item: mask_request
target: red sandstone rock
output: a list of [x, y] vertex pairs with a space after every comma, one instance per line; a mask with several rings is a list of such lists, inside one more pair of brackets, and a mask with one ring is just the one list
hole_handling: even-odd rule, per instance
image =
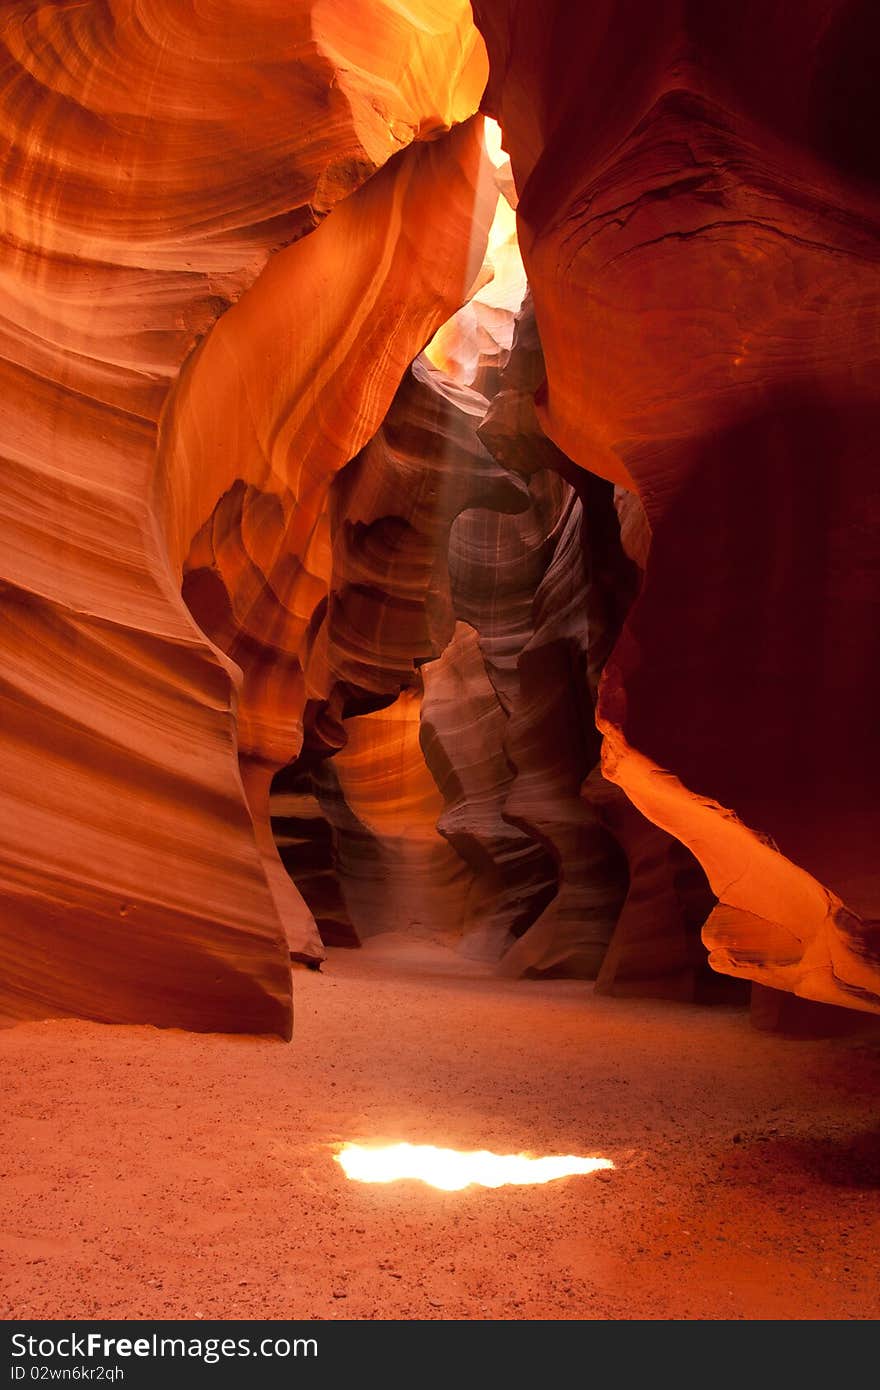
[[[221, 23], [201, 6], [146, 0], [6, 5], [1, 16], [5, 238], [0, 284], [3, 773], [0, 785], [2, 1017], [76, 1013], [102, 1019], [286, 1033], [291, 1029], [286, 917], [306, 930], [311, 919], [281, 870], [267, 821], [268, 780], [297, 733], [296, 713], [285, 702], [297, 685], [296, 652], [278, 622], [305, 625], [324, 590], [320, 497], [331, 477], [375, 430], [406, 365], [464, 297], [493, 208], [477, 190], [484, 155], [473, 124], [395, 161], [362, 197], [346, 196], [415, 135], [435, 135], [473, 110], [486, 72], [466, 4], [440, 7], [428, 0], [409, 21], [393, 5], [234, 0]], [[285, 535], [305, 563], [293, 613], [274, 606], [263, 584], [258, 600], [274, 622], [259, 635], [273, 670], [246, 646], [255, 569], [262, 585], [276, 557], [270, 544]], [[223, 584], [201, 586], [209, 626], [230, 637], [231, 658], [198, 626], [179, 591], [189, 552], [218, 557]], [[288, 490], [311, 503], [289, 536]], [[340, 204], [314, 234], [280, 251]], [[157, 468], [157, 426], [164, 407], [164, 443]], [[200, 338], [170, 406], [167, 395]]]
[[[387, 926], [456, 936], [509, 971], [600, 972], [600, 988], [694, 994], [701, 967], [694, 934], [707, 899], [689, 845], [719, 898], [703, 934], [717, 968], [828, 1003], [880, 1010], [874, 794], [880, 763], [875, 721], [878, 498], [868, 443], [877, 422], [877, 200], [870, 62], [878, 24], [866, 4], [808, 0], [795, 27], [785, 7], [747, 2], [735, 14], [695, 5], [474, 0], [492, 57], [486, 107], [501, 119], [518, 195], [520, 232], [546, 364], [527, 313], [505, 366], [521, 279], [507, 232], [483, 255], [506, 171], [493, 173], [474, 111], [487, 69], [466, 1], [232, 0], [220, 27], [209, 8], [174, 0], [13, 1], [0, 14], [5, 210], [0, 295], [0, 569], [3, 774], [0, 783], [0, 1018], [78, 1013], [101, 1019], [289, 1033], [289, 955], [318, 960], [324, 935], [350, 941]], [[634, 805], [597, 780], [596, 694], [605, 768]], [[427, 343], [457, 382], [411, 361]], [[624, 556], [645, 572], [638, 599], [620, 632], [635, 587]]]
[[[465, 623], [458, 623], [454, 637], [439, 659], [421, 668], [426, 692], [422, 704], [421, 740], [427, 762], [446, 805], [436, 825], [472, 872], [472, 883], [464, 911], [465, 932], [461, 944], [462, 954], [498, 963], [557, 892], [557, 869], [552, 857], [538, 840], [505, 817], [505, 806], [516, 775], [505, 750], [509, 715], [489, 675], [479, 635]], [[490, 513], [472, 512], [464, 520], [487, 518]]]
[[[329, 491], [333, 478], [379, 426], [410, 358], [462, 299], [480, 263], [495, 199], [477, 120], [430, 145], [414, 147], [339, 206], [314, 233], [274, 257], [246, 297], [223, 317], [187, 365], [163, 419], [157, 486], [160, 514], [174, 562], [181, 567], [186, 600], [200, 626], [242, 673], [237, 705], [237, 734], [245, 786], [267, 875], [291, 950], [298, 954], [323, 954], [314, 921], [281, 867], [268, 823], [271, 775], [300, 752], [306, 701], [330, 701], [340, 674], [333, 670], [323, 618], [332, 585], [334, 560]], [[422, 228], [423, 259], [414, 261], [410, 239]], [[445, 212], [439, 219], [434, 204], [443, 189]]]
[[[270, 803], [272, 833], [281, 860], [314, 918], [322, 943], [329, 946], [358, 947], [360, 940], [347, 906], [338, 869], [338, 846], [334, 829], [318, 796], [315, 781], [316, 769], [294, 764], [288, 769], [282, 769], [273, 781]], [[311, 953], [293, 950], [294, 957], [307, 963], [316, 963], [319, 958], [312, 949]]]
[[[479, 433], [493, 454], [530, 475], [530, 510], [515, 517], [476, 511], [465, 513], [453, 528], [450, 556], [456, 612], [471, 624], [436, 664], [423, 668], [429, 694], [422, 711], [443, 751], [425, 746], [449, 806], [440, 826], [476, 867], [485, 897], [483, 932], [465, 942], [512, 970], [548, 968], [596, 975], [599, 992], [652, 994], [684, 998], [709, 997], [712, 979], [698, 933], [714, 901], [700, 867], [685, 847], [639, 813], [622, 792], [599, 775], [592, 707], [602, 670], [638, 586], [638, 575], [622, 548], [642, 509], [631, 493], [617, 500], [629, 521], [622, 534], [609, 485], [575, 468], [544, 435], [534, 413], [533, 393], [544, 379], [543, 360], [529, 304], [518, 317], [514, 347]], [[553, 620], [546, 632], [546, 585], [565, 536], [568, 650], [580, 657], [560, 668]], [[625, 897], [619, 860], [608, 841], [609, 828], [627, 856]], [[520, 797], [529, 803], [527, 821], [508, 813]], [[577, 519], [574, 534], [559, 525], [572, 506]], [[561, 475], [580, 486], [579, 501]], [[562, 904], [554, 903], [563, 882]]]
[[443, 800], [424, 758], [420, 740], [421, 692], [407, 689], [387, 709], [349, 719], [345, 723], [346, 745], [324, 769], [325, 776], [334, 780], [343, 806], [335, 813], [324, 792], [321, 799], [337, 823], [339, 846], [338, 863], [349, 913], [362, 940], [386, 931], [456, 942], [466, 927], [472, 876], [468, 866], [437, 829], [444, 809]]
[[[442, 824], [476, 839], [492, 866], [484, 875], [487, 888], [493, 877], [506, 883], [485, 911], [486, 949], [491, 941], [503, 971], [514, 974], [549, 970], [591, 976], [597, 973], [624, 894], [623, 860], [593, 807], [581, 797], [581, 784], [599, 756], [587, 670], [589, 666], [588, 575], [582, 544], [583, 514], [579, 498], [559, 475], [544, 468], [567, 463], [543, 434], [533, 415], [519, 406], [542, 375], [542, 362], [528, 305], [518, 319], [514, 349], [501, 377], [499, 390], [478, 433], [493, 453], [530, 476], [530, 508], [509, 518], [478, 509], [462, 514], [453, 531], [450, 558], [455, 611], [476, 633], [485, 676], [465, 650], [454, 674], [464, 688], [442, 722], [435, 702], [433, 720], [451, 772], [444, 779], [450, 808]], [[463, 726], [486, 699], [487, 678], [504, 720], [491, 719], [491, 760], [479, 765]], [[505, 835], [485, 816], [490, 810], [507, 829]], [[514, 404], [503, 412], [495, 410], [500, 399]], [[493, 764], [498, 769], [493, 787], [488, 774]]]
[[652, 534], [644, 587], [604, 675], [598, 715], [605, 737], [603, 767], [649, 818], [694, 849], [720, 901], [703, 932], [715, 967], [817, 1000], [871, 1010], [880, 1009], [879, 884], [872, 865], [880, 755], [874, 708], [880, 670], [876, 615], [878, 499], [870, 443], [878, 422], [876, 88], [866, 75], [879, 48], [875, 8], [845, 0], [801, 6], [796, 25], [783, 5], [645, 7], [622, 0], [587, 6], [474, 0], [492, 62], [486, 106], [501, 122], [518, 190], [520, 239], [546, 358], [547, 386], [538, 411], [545, 430], [576, 463], [639, 493]]
[[[518, 511], [528, 504], [528, 492], [519, 478], [496, 465], [476, 435], [487, 405], [480, 394], [446, 380], [421, 357], [406, 374], [379, 431], [334, 481], [327, 498], [331, 535], [328, 601], [309, 631], [304, 662], [309, 705], [305, 744], [311, 755], [336, 754], [313, 778], [316, 794], [333, 831], [335, 868], [350, 919], [359, 937], [413, 927], [454, 938], [467, 928], [471, 871], [437, 830], [444, 804], [425, 762], [420, 741], [420, 664], [442, 653], [454, 631], [447, 556], [450, 528], [461, 511], [479, 506]], [[299, 954], [316, 953], [305, 937], [293, 947]], [[300, 869], [309, 872], [308, 856], [302, 851]]]

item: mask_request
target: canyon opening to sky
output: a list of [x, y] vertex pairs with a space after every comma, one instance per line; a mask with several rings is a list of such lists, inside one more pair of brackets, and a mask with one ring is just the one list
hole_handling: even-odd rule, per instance
[[0, 8], [3, 258], [0, 273], [0, 1063], [4, 1075], [0, 1311], [7, 1320], [865, 1320], [880, 1317], [880, 884], [876, 789], [880, 780], [880, 492], [874, 460], [880, 367], [879, 13], [863, 0], [776, 2], [496, 0], [11, 0]]

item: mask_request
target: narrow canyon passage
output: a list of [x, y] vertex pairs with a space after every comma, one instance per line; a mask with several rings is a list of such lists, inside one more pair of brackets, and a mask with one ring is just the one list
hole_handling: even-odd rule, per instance
[[[65, 1022], [29, 1024], [0, 1035], [0, 1066], [10, 1110], [0, 1149], [3, 1286], [0, 1315], [22, 1317], [247, 1318], [724, 1318], [877, 1318], [880, 1296], [873, 1277], [880, 1234], [879, 1135], [872, 1093], [880, 1078], [880, 1051], [862, 1040], [795, 1042], [753, 1031], [743, 1010], [599, 998], [585, 981], [503, 981], [438, 947], [385, 937], [360, 952], [333, 950], [323, 972], [297, 971], [297, 1044]], [[606, 1154], [616, 1171], [526, 1187], [441, 1192], [414, 1181], [373, 1187], [347, 1181], [332, 1156], [338, 1143], [400, 1140], [511, 1152]]]
[[[0, 1314], [35, 1319], [868, 1319], [880, 1317], [880, 876], [877, 866], [880, 654], [880, 103], [880, 8], [863, 0], [742, 0], [737, 6], [642, 0], [7, 0], [0, 21]], [[490, 1155], [487, 1182], [356, 1181], [343, 1160], [400, 1144]], [[492, 1163], [521, 1159], [513, 1182], [491, 1186]], [[569, 1165], [543, 1184], [528, 1161]]]
[[513, 976], [596, 978], [598, 993], [706, 1001], [755, 995], [763, 1016], [798, 1025], [828, 1008], [880, 1014], [876, 840], [878, 633], [877, 185], [870, 88], [859, 79], [880, 27], [862, 0], [810, 1], [795, 43], [781, 9], [746, 4], [741, 22], [666, 0], [641, 23], [637, 0], [598, 7], [468, 0], [234, 0], [221, 27], [214, 8], [155, 0], [13, 1], [0, 16], [7, 214], [0, 294], [2, 708], [0, 1022], [64, 1018], [292, 1036], [291, 961], [319, 963], [328, 947], [410, 927]]

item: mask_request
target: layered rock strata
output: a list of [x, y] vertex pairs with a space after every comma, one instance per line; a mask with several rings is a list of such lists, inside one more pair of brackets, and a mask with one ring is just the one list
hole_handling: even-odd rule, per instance
[[820, 1001], [870, 1010], [880, 1009], [880, 883], [872, 865], [880, 750], [872, 699], [879, 677], [877, 529], [880, 511], [870, 444], [878, 425], [878, 215], [874, 85], [867, 76], [880, 47], [876, 9], [857, 0], [804, 4], [793, 27], [784, 5], [746, 4], [733, 9], [665, 3], [646, 9], [623, 0], [597, 6], [475, 0], [475, 15], [489, 46], [491, 74], [485, 106], [502, 124], [519, 196], [518, 229], [548, 371], [538, 413], [546, 432], [577, 464], [639, 494], [652, 535], [644, 585], [604, 675], [599, 705], [604, 771], [650, 819], [689, 846], [703, 865], [718, 902], [703, 932], [715, 968]]
[[[486, 59], [466, 5], [370, 6], [337, 4], [231, 2], [220, 25], [210, 8], [155, 0], [5, 5], [0, 20], [4, 179], [2, 302], [2, 562], [3, 769], [0, 826], [2, 1018], [59, 1015], [289, 1034], [291, 1016], [288, 931], [303, 932], [311, 919], [278, 864], [265, 809], [271, 765], [295, 753], [296, 712], [278, 701], [299, 680], [277, 626], [287, 611], [251, 579], [272, 572], [274, 539], [293, 526], [304, 565], [294, 621], [306, 625], [321, 587], [319, 493], [376, 428], [410, 359], [463, 300], [480, 261], [495, 199], [480, 193], [483, 147], [475, 123], [441, 134], [476, 108]], [[224, 557], [189, 609], [179, 590], [214, 551]], [[255, 601], [271, 618], [250, 653], [246, 616]], [[292, 341], [297, 345], [283, 364], [255, 355], [256, 345]], [[292, 493], [313, 503], [294, 524], [284, 503]], [[301, 422], [328, 445], [309, 453]], [[266, 646], [280, 657], [275, 671], [260, 664]], [[387, 178], [370, 176], [400, 149]], [[406, 153], [413, 136], [440, 137]]]

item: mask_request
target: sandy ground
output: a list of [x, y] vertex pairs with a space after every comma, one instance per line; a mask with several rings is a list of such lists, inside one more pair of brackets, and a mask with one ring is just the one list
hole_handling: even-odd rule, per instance
[[[297, 971], [295, 1043], [53, 1021], [0, 1033], [5, 1102], [0, 1145], [0, 1315], [14, 1317], [467, 1319], [872, 1318], [880, 1317], [880, 1128], [880, 1044], [863, 1041], [796, 1042], [756, 1034], [741, 1011], [597, 998], [580, 982], [499, 982], [438, 948], [388, 945], [375, 950], [333, 953], [322, 974]], [[402, 1140], [468, 1148], [609, 1156], [617, 1170], [538, 1186], [443, 1193], [414, 1182], [369, 1187], [347, 1181], [332, 1155], [338, 1142]]]

